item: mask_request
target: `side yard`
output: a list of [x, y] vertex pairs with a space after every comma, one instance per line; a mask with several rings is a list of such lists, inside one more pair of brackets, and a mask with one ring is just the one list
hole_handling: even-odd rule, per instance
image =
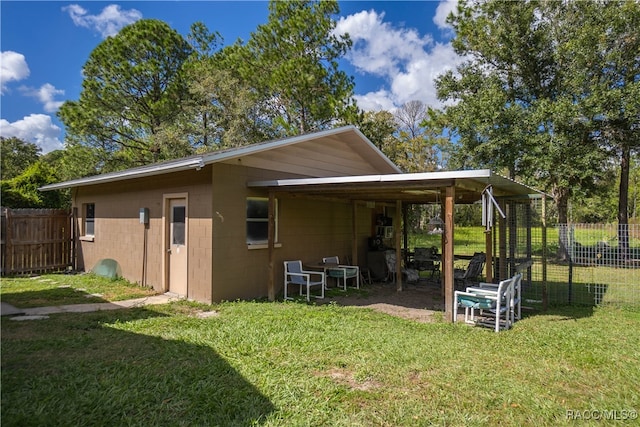
[[0, 290], [2, 301], [20, 308], [74, 304], [93, 303], [107, 301], [118, 301], [144, 297], [158, 294], [152, 289], [134, 285], [123, 279], [117, 279], [111, 280], [90, 273], [86, 274], [48, 274], [39, 276], [2, 278]]
[[[56, 314], [45, 320], [16, 322], [2, 318], [2, 400], [2, 425], [329, 425], [333, 426], [498, 425], [575, 425], [575, 417], [617, 417], [619, 424], [631, 421], [640, 409], [640, 392], [636, 384], [640, 374], [640, 311], [621, 307], [557, 307], [545, 314], [530, 314], [511, 330], [497, 334], [488, 330], [437, 321], [422, 323], [394, 317], [368, 309], [331, 304], [313, 305], [297, 302], [229, 302], [209, 307], [184, 301], [166, 305], [105, 312]], [[202, 319], [197, 313], [214, 310], [218, 315]]]

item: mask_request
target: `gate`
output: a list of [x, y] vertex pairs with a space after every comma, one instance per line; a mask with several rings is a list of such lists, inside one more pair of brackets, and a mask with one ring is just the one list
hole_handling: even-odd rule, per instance
[[72, 265], [73, 236], [72, 232], [73, 218], [70, 210], [52, 209], [2, 209], [1, 218], [1, 271], [2, 276], [50, 272], [62, 270]]

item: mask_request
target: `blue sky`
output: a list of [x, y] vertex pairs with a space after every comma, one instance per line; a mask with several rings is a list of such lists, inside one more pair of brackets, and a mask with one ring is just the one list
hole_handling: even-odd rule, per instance
[[[64, 146], [64, 127], [55, 114], [64, 100], [78, 100], [81, 88], [83, 66], [92, 50], [108, 36], [116, 34], [123, 26], [144, 18], [162, 19], [183, 35], [187, 34], [192, 22], [203, 21], [210, 30], [220, 32], [225, 44], [231, 44], [239, 38], [246, 41], [259, 25], [267, 22], [269, 4], [265, 1], [130, 1], [110, 2], [4, 1], [0, 3], [1, 52], [0, 65], [0, 136], [15, 136], [39, 145], [45, 153]], [[341, 1], [336, 31], [349, 33], [355, 46], [342, 62], [342, 69], [356, 79], [355, 93], [358, 104], [364, 110], [393, 109], [408, 101], [416, 99], [432, 106], [439, 106], [432, 82], [438, 74], [457, 65], [460, 61], [448, 44], [453, 34], [444, 21], [448, 12], [455, 9], [456, 1]]]

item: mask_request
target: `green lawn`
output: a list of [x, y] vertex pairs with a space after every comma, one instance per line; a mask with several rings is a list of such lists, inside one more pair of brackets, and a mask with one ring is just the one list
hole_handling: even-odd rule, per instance
[[0, 297], [2, 301], [20, 308], [74, 304], [92, 303], [106, 301], [117, 301], [143, 297], [158, 294], [152, 289], [135, 285], [123, 279], [116, 279], [112, 280], [90, 274], [67, 275], [63, 274], [50, 274], [32, 277], [26, 277], [2, 278], [0, 284]]
[[[1, 413], [3, 426], [42, 425], [146, 425], [388, 426], [445, 425], [455, 426], [520, 425], [552, 426], [577, 424], [567, 417], [567, 411], [626, 411], [627, 416], [640, 409], [640, 313], [636, 310], [608, 307], [555, 308], [547, 313], [530, 315], [515, 325], [514, 329], [496, 334], [487, 329], [444, 323], [421, 324], [356, 307], [342, 307], [332, 304], [318, 306], [294, 302], [228, 302], [211, 307], [181, 301], [168, 305], [96, 313], [52, 315], [48, 320], [16, 322], [2, 319]], [[215, 309], [219, 315], [203, 319], [193, 315], [198, 311]]]

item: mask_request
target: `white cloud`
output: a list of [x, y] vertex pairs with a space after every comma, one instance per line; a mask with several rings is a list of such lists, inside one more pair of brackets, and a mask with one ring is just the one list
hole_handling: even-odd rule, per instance
[[28, 142], [32, 142], [39, 146], [44, 154], [57, 149], [62, 149], [63, 145], [59, 139], [62, 130], [59, 127], [52, 123], [51, 116], [42, 114], [32, 114], [21, 119], [11, 123], [4, 119], [0, 119], [0, 136], [7, 137], [16, 137]]
[[386, 89], [382, 89], [376, 92], [370, 92], [364, 95], [355, 95], [354, 97], [358, 105], [362, 110], [369, 111], [379, 111], [383, 110], [390, 111], [394, 110], [396, 107], [391, 99], [390, 93]]
[[46, 83], [38, 89], [23, 86], [19, 88], [23, 94], [37, 98], [43, 105], [44, 110], [49, 113], [56, 112], [65, 101], [57, 101], [53, 98], [57, 95], [64, 95], [65, 91], [61, 89], [56, 89], [53, 85]]
[[6, 89], [6, 83], [13, 81], [19, 81], [24, 79], [29, 76], [30, 71], [26, 61], [25, 56], [19, 53], [11, 51], [5, 51], [0, 53], [0, 94], [4, 94]]
[[434, 41], [429, 35], [421, 37], [415, 29], [401, 30], [396, 30], [388, 23], [383, 22], [384, 14], [371, 10], [340, 18], [336, 26], [336, 34], [349, 33], [354, 45], [350, 55], [351, 62], [361, 71], [378, 75], [386, 75], [394, 73], [401, 67], [402, 63], [423, 52], [425, 47]]
[[445, 0], [440, 2], [436, 10], [436, 13], [432, 21], [441, 29], [446, 30], [452, 30], [452, 26], [446, 23], [446, 19], [451, 12], [456, 13], [458, 4], [458, 0]]
[[103, 38], [115, 35], [121, 28], [134, 22], [142, 18], [142, 13], [135, 9], [122, 10], [119, 5], [112, 4], [107, 6], [97, 15], [90, 15], [87, 10], [77, 4], [73, 4], [62, 8], [62, 10], [68, 12], [75, 25], [91, 29], [101, 34]]
[[335, 32], [339, 34], [349, 33], [354, 45], [347, 57], [358, 72], [375, 75], [387, 81], [388, 88], [356, 96], [359, 107], [366, 110], [393, 109], [385, 106], [391, 105], [397, 107], [411, 100], [419, 100], [429, 106], [441, 107], [442, 103], [437, 99], [434, 81], [437, 76], [446, 71], [454, 68], [461, 62], [461, 58], [454, 52], [450, 44], [436, 43], [430, 35], [422, 35], [414, 28], [397, 28], [384, 21], [384, 14], [370, 9], [338, 19]]

